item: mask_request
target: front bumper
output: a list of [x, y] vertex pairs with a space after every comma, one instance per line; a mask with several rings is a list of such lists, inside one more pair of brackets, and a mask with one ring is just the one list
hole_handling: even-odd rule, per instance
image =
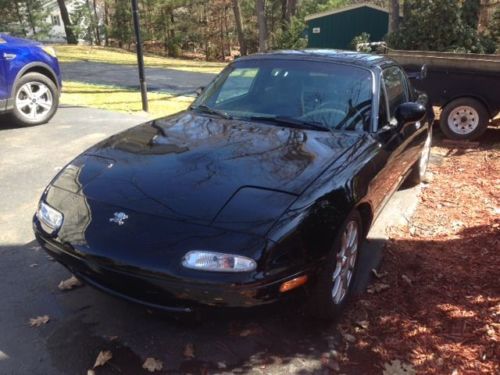
[[282, 283], [307, 273], [305, 271], [297, 272], [286, 277], [270, 280], [263, 280], [246, 284], [211, 284], [204, 282], [196, 282], [157, 275], [145, 275], [131, 271], [118, 270], [114, 267], [85, 259], [72, 252], [68, 251], [61, 245], [45, 235], [38, 227], [37, 219], [35, 219], [34, 227], [36, 239], [49, 255], [70, 270], [74, 275], [95, 288], [114, 296], [157, 309], [175, 312], [189, 312], [206, 307], [218, 307], [241, 308], [265, 305], [281, 300], [288, 299], [300, 293], [302, 287], [282, 294], [279, 289]]

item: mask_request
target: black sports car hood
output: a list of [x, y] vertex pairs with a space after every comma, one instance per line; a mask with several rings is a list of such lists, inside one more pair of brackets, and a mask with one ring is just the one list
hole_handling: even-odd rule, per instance
[[222, 119], [201, 115], [191, 112], [183, 112], [176, 115], [140, 125], [118, 134], [98, 144], [76, 159], [54, 180], [53, 185], [80, 195], [91, 200], [144, 213], [200, 224], [207, 224], [236, 230], [263, 234], [309, 184], [331, 163], [358, 140], [361, 135], [353, 133], [334, 133], [283, 127], [267, 124]]

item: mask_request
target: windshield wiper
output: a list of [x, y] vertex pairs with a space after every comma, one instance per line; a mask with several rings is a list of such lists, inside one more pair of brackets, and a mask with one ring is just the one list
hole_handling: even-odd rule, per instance
[[311, 129], [313, 130], [330, 131], [331, 129], [324, 125], [318, 122], [307, 121], [288, 117], [280, 116], [251, 116], [249, 120], [264, 121], [268, 121], [273, 122], [278, 124], [282, 124], [294, 127]]
[[204, 104], [199, 104], [201, 105], [193, 106], [189, 107], [194, 110], [198, 110], [202, 112], [210, 114], [217, 115], [226, 119], [232, 119], [232, 116], [225, 112], [210, 107]]

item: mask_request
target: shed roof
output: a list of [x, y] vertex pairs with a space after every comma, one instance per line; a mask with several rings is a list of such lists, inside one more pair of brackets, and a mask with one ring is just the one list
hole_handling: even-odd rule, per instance
[[313, 14], [309, 15], [305, 17], [305, 21], [307, 21], [339, 13], [341, 13], [364, 7], [368, 7], [373, 9], [387, 13], [390, 13], [389, 10], [369, 3], [360, 3], [362, 4], [358, 4], [345, 7], [332, 10]]

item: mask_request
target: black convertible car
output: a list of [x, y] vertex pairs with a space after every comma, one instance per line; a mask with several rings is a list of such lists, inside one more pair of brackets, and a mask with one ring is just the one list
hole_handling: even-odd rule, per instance
[[189, 311], [205, 306], [243, 307], [266, 304], [300, 292], [318, 316], [330, 318], [345, 304], [355, 277], [360, 246], [370, 226], [392, 194], [405, 180], [417, 184], [425, 173], [431, 142], [431, 118], [426, 96], [415, 91], [401, 67], [388, 58], [351, 52], [306, 50], [273, 52], [241, 58], [231, 64], [206, 87], [188, 110], [135, 127], [113, 136], [89, 149], [66, 166], [54, 179], [44, 192], [34, 219], [35, 236], [47, 252], [82, 280], [99, 289], [135, 302], [171, 311]]

